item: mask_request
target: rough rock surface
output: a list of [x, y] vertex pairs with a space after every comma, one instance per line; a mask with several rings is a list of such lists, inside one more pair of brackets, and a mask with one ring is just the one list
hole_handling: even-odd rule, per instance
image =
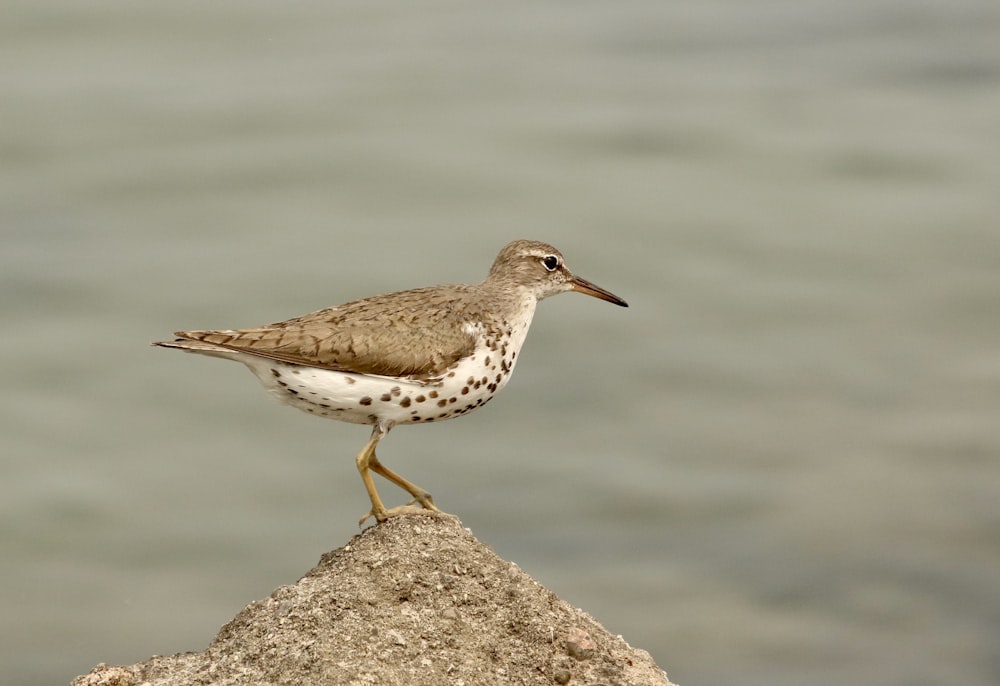
[[651, 685], [672, 686], [647, 652], [630, 647], [621, 637], [610, 634], [589, 615], [571, 606], [477, 540], [456, 518], [445, 516], [403, 516], [362, 532], [342, 548], [323, 555], [318, 565], [295, 584], [278, 588], [268, 598], [251, 603], [223, 628], [205, 651], [155, 658], [130, 666], [99, 666], [73, 681], [73, 686], [168, 686], [203, 684], [380, 685], [395, 686], [509, 684]]

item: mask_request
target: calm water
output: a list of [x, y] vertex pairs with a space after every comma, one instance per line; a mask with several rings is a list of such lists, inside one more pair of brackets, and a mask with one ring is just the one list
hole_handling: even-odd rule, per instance
[[439, 282], [480, 280], [499, 247], [516, 236], [547, 240], [562, 248], [572, 269], [631, 301], [628, 311], [572, 294], [543, 303], [512, 383], [487, 410], [457, 422], [392, 432], [380, 453], [500, 553], [655, 657], [679, 684], [995, 684], [1000, 682], [1000, 169], [1000, 7], [994, 2], [713, 2], [691, 3], [294, 3], [5, 2], [0, 31], [0, 299], [3, 315], [0, 489], [0, 660], [3, 684], [60, 684], [100, 661], [126, 663], [203, 646], [244, 605], [291, 581], [354, 533], [366, 500], [352, 460], [368, 435], [363, 427], [319, 421], [272, 403], [242, 367], [148, 347], [177, 328], [246, 326], [288, 317], [372, 293]]

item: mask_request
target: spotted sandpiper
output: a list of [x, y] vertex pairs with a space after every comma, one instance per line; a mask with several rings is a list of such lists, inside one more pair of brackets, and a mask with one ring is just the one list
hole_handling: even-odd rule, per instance
[[[562, 254], [549, 244], [519, 239], [503, 247], [482, 284], [434, 286], [366, 298], [273, 324], [246, 329], [177, 331], [177, 340], [153, 343], [160, 346], [237, 361], [247, 366], [277, 399], [313, 415], [374, 426], [369, 440], [355, 460], [371, 502], [371, 510], [359, 521], [360, 526], [370, 517], [381, 523], [391, 516], [428, 510], [440, 513], [429, 493], [382, 465], [374, 453], [378, 443], [394, 426], [438, 421], [459, 417], [484, 405], [508, 383], [539, 300], [571, 289], [627, 308], [625, 300], [572, 273], [565, 266]], [[413, 498], [407, 505], [386, 509], [377, 492], [370, 472], [375, 472], [408, 492]]]

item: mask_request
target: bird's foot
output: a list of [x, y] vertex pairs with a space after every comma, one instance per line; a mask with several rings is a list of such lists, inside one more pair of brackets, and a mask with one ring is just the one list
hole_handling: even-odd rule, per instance
[[[377, 512], [373, 509], [364, 515], [359, 521], [359, 527], [363, 526], [366, 521], [370, 518], [374, 518], [377, 523], [381, 523], [392, 517], [401, 515], [452, 516], [445, 513], [435, 506], [431, 497], [429, 494], [423, 494], [423, 497], [416, 497], [407, 504], [391, 508]], [[415, 503], [419, 503], [420, 507], [415, 506]]]
[[410, 507], [417, 503], [419, 503], [424, 509], [436, 512], [441, 512], [434, 503], [431, 494], [419, 488], [415, 488], [411, 493], [415, 497], [403, 507]]

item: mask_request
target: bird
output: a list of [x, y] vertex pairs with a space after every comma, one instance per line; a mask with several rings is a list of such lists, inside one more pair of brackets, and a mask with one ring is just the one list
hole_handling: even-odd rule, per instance
[[[396, 515], [441, 513], [430, 493], [380, 463], [375, 448], [393, 427], [437, 422], [462, 416], [487, 404], [509, 382], [539, 301], [570, 290], [628, 308], [624, 299], [570, 272], [557, 248], [541, 241], [514, 240], [501, 249], [482, 283], [442, 285], [406, 290], [357, 300], [268, 325], [239, 329], [176, 331], [174, 340], [158, 341], [152, 345], [244, 363], [275, 399], [312, 415], [372, 426], [370, 438], [354, 459], [372, 507], [358, 523], [374, 518], [377, 525]], [[405, 505], [386, 509], [376, 489], [373, 472], [399, 487], [413, 498]]]

